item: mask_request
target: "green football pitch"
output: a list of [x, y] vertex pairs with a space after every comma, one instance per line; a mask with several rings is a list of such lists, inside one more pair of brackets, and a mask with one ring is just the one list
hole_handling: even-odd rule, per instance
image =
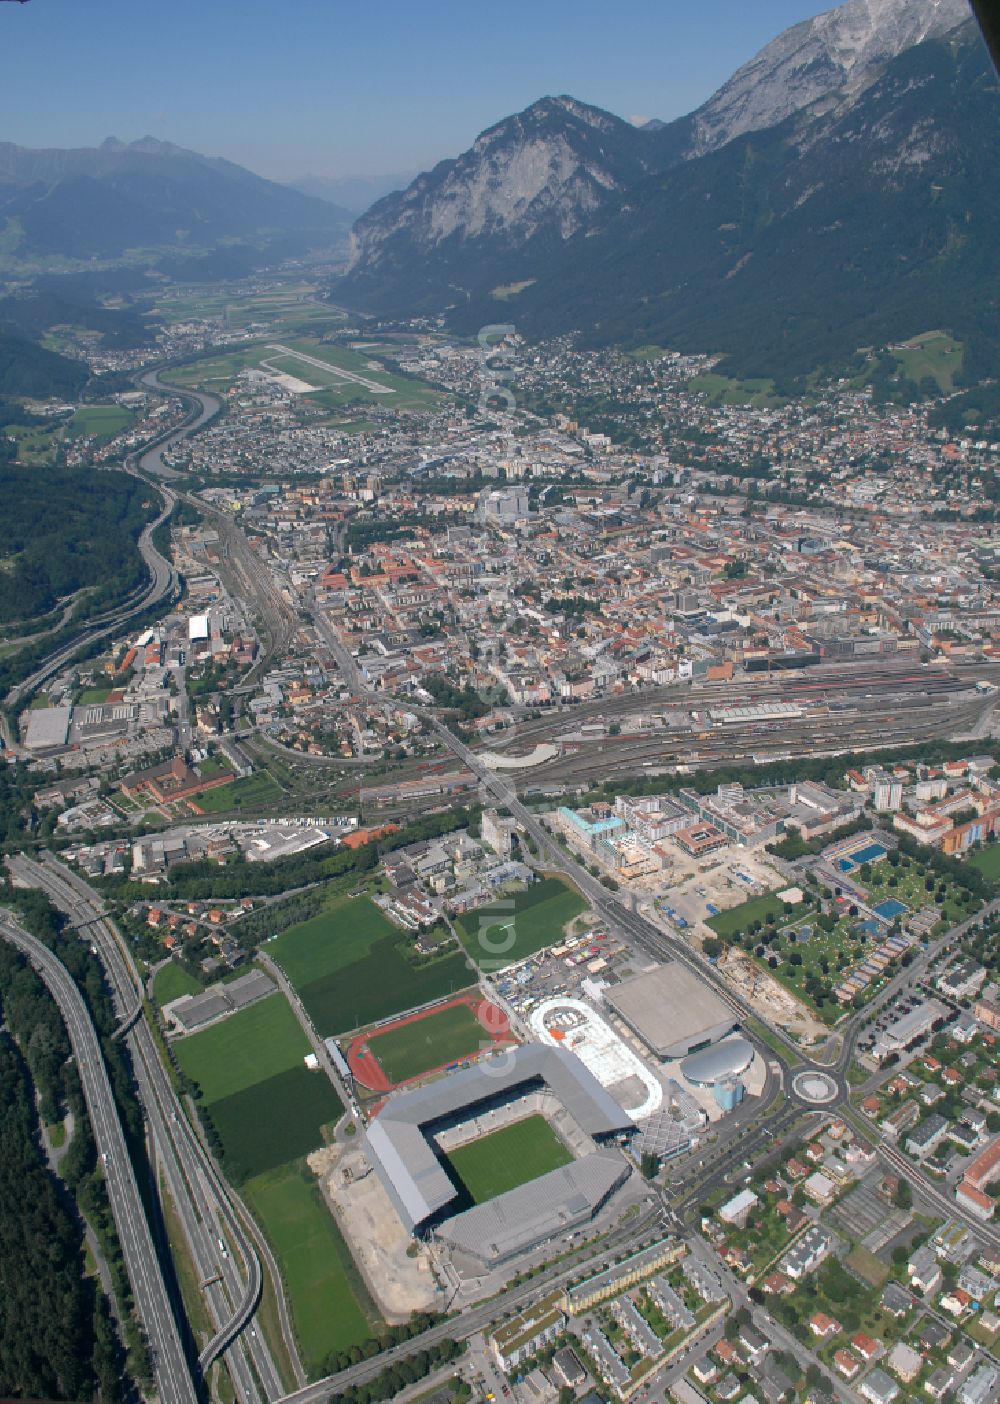
[[468, 1005], [460, 1004], [378, 1034], [370, 1039], [369, 1047], [391, 1083], [399, 1083], [473, 1054], [490, 1041], [484, 1029]]
[[452, 1170], [475, 1203], [482, 1203], [571, 1162], [573, 1157], [542, 1115], [535, 1114], [457, 1149], [447, 1157]]

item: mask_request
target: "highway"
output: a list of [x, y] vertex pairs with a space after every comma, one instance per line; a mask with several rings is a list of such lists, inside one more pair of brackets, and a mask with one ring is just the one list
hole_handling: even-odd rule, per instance
[[153, 543], [153, 533], [169, 518], [177, 500], [176, 494], [161, 481], [165, 477], [177, 476], [162, 463], [162, 450], [168, 445], [194, 433], [219, 412], [221, 405], [215, 397], [192, 391], [181, 391], [160, 382], [157, 371], [143, 376], [141, 382], [154, 390], [195, 402], [195, 410], [183, 425], [168, 431], [139, 456], [131, 455], [125, 462], [123, 470], [149, 483], [163, 496], [164, 506], [156, 519], [144, 528], [136, 544], [149, 574], [148, 582], [130, 600], [87, 623], [71, 644], [64, 645], [52, 654], [25, 680], [10, 690], [6, 702], [13, 708], [67, 664], [84, 645], [107, 637], [123, 628], [129, 620], [167, 597], [178, 585], [177, 575], [171, 563], [160, 554]]
[[0, 915], [0, 935], [28, 956], [61, 1009], [78, 1069], [95, 1141], [102, 1162], [107, 1191], [137, 1311], [149, 1347], [160, 1404], [195, 1404], [198, 1396], [185, 1355], [120, 1124], [97, 1033], [73, 978], [54, 954], [6, 915]]
[[[284, 1389], [260, 1330], [246, 1331], [254, 1318], [263, 1285], [259, 1232], [238, 1197], [226, 1186], [197, 1134], [192, 1128], [159, 1055], [157, 1044], [145, 1019], [141, 1018], [125, 1033], [155, 1157], [181, 1224], [216, 1332], [202, 1350], [199, 1363], [204, 1371], [221, 1354], [231, 1374], [240, 1400], [248, 1404], [279, 1399]], [[20, 855], [7, 861], [13, 876], [24, 885], [41, 888], [98, 951], [124, 1021], [142, 998], [142, 983], [130, 953], [93, 890], [47, 853], [39, 863]], [[285, 1340], [297, 1379], [304, 1379], [283, 1296], [280, 1276], [269, 1249], [262, 1245], [287, 1334]]]
[[[136, 544], [149, 572], [149, 581], [138, 596], [128, 603], [83, 626], [73, 642], [58, 649], [46, 658], [30, 676], [9, 691], [6, 701], [13, 708], [68, 663], [85, 644], [95, 642], [122, 630], [129, 620], [168, 597], [178, 585], [176, 573], [170, 562], [161, 555], [153, 543], [153, 534], [172, 512], [177, 497], [168, 488], [158, 487], [164, 499], [164, 507], [155, 519], [144, 528]], [[126, 465], [126, 471], [134, 471]]]

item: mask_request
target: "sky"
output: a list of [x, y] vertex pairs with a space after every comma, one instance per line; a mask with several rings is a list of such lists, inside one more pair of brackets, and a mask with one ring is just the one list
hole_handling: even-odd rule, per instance
[[736, 68], [784, 28], [830, 7], [830, 0], [507, 0], [486, 6], [479, 0], [351, 0], [28, 0], [24, 4], [0, 3], [0, 52], [3, 56], [0, 139], [31, 147], [90, 146], [110, 135], [129, 141], [149, 134], [213, 156], [223, 156], [273, 179], [292, 180], [308, 173], [324, 176], [383, 175], [421, 169], [465, 149], [480, 131], [547, 94], [565, 93], [623, 116], [674, 118], [699, 106]]

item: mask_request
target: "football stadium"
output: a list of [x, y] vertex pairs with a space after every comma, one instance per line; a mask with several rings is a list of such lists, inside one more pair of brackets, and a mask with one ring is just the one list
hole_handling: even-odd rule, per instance
[[365, 1132], [364, 1152], [407, 1232], [417, 1236], [430, 1236], [485, 1267], [494, 1267], [593, 1219], [631, 1175], [630, 1165], [619, 1148], [635, 1128], [631, 1120], [575, 1053], [563, 1048], [526, 1045], [494, 1054], [425, 1086], [391, 1095]]

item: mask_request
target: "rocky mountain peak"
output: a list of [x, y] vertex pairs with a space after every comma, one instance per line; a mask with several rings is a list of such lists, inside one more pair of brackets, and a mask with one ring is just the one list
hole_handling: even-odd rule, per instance
[[702, 155], [747, 132], [766, 129], [827, 96], [850, 97], [871, 83], [889, 60], [923, 40], [942, 36], [971, 17], [967, 0], [849, 0], [843, 5], [786, 29], [741, 68], [694, 114], [694, 132], [688, 155]]

